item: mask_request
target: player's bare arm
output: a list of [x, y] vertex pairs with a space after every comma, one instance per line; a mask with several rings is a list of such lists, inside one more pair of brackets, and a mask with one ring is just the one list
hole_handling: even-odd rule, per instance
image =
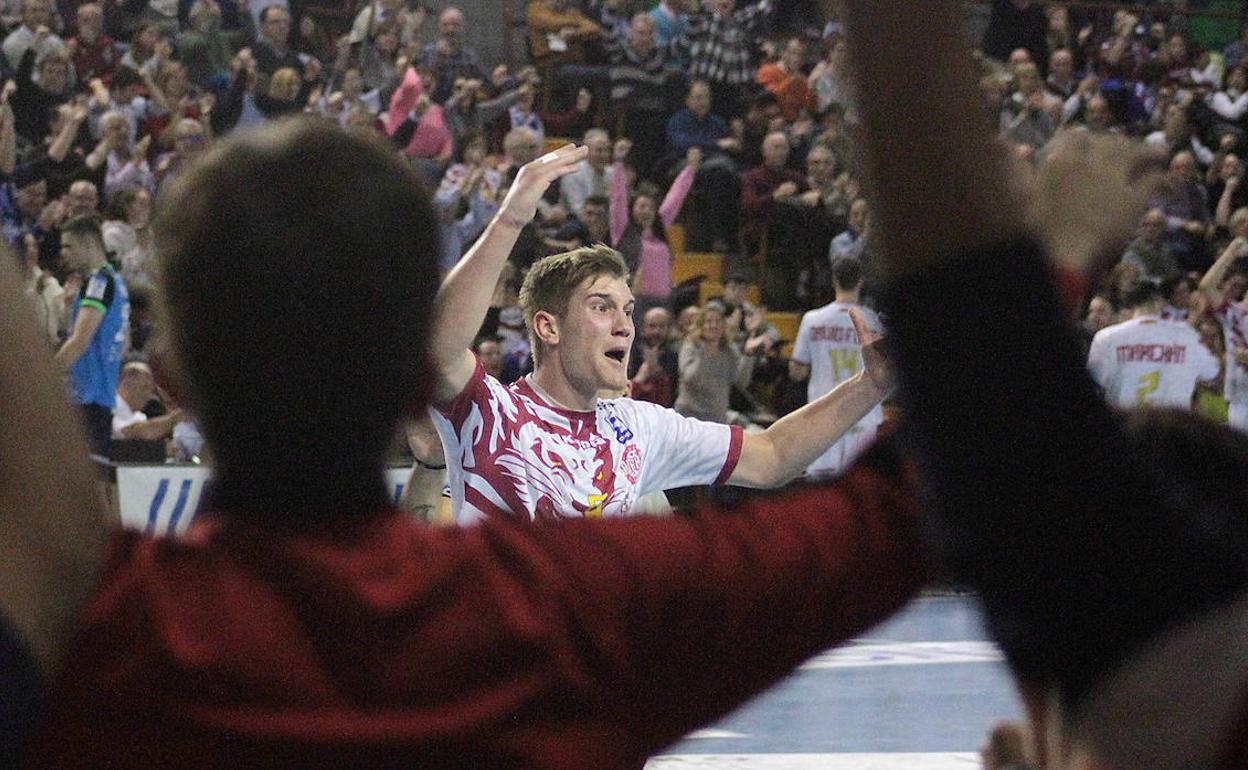
[[567, 145], [527, 164], [519, 171], [496, 215], [475, 244], [448, 275], [438, 294], [435, 325], [431, 336], [433, 361], [436, 368], [435, 401], [446, 401], [459, 395], [471, 376], [474, 365], [469, 347], [486, 314], [497, 280], [522, 228], [533, 219], [541, 196], [553, 182], [574, 171], [587, 152], [585, 147]]
[[76, 414], [63, 395], [62, 377], [49, 357], [40, 353], [45, 346], [18, 288], [21, 284], [9, 259], [0, 260], [0, 327], [5, 329], [0, 342], [0, 436], [0, 540], [0, 613], [30, 645], [45, 667], [55, 663], [73, 626], [80, 606], [93, 585], [107, 527], [86, 459], [86, 447], [75, 421]]
[[849, 311], [862, 346], [863, 370], [828, 393], [786, 416], [761, 433], [744, 435], [740, 460], [728, 483], [748, 487], [771, 487], [778, 486], [798, 476], [834, 443], [847, 433], [886, 397], [893, 386], [893, 373], [882, 352], [880, 336], [870, 331], [860, 311], [856, 308]]

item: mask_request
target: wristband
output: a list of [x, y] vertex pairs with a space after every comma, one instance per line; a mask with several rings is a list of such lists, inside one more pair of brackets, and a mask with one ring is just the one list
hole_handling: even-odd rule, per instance
[[429, 470], [445, 470], [448, 466], [445, 464], [437, 465], [429, 464], [414, 456], [413, 458], [416, 464], [420, 467]]
[[523, 228], [529, 223], [504, 211], [501, 211], [496, 215], [495, 220], [500, 223], [514, 228], [518, 230]]

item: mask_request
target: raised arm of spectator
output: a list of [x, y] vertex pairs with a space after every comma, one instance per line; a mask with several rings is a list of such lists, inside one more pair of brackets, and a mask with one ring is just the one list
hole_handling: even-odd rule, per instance
[[[1208, 509], [1178, 474], [1143, 457], [1092, 385], [1039, 248], [1029, 239], [1006, 167], [976, 106], [972, 61], [964, 36], [964, 6], [953, 0], [931, 0], [916, 14], [910, 0], [846, 0], [849, 39], [870, 44], [850, 47], [863, 92], [875, 95], [860, 106], [886, 264], [892, 279], [892, 338], [908, 412], [938, 504], [934, 523], [955, 571], [981, 591], [993, 627], [1017, 675], [1054, 686], [1073, 707], [1094, 683], [1164, 626], [1235, 595], [1246, 566], [1241, 540], [1214, 534], [1225, 515]], [[1143, 161], [1130, 146], [1103, 152], [1096, 135], [1072, 134], [1069, 169], [1083, 176], [1060, 181], [1061, 207], [1074, 213], [1063, 237], [1089, 258], [1105, 251], [1105, 238], [1133, 225], [1147, 196], [1137, 177]], [[906, 68], [937, 74], [918, 92], [895, 88]], [[960, 367], [941, 367], [954, 354]]]
[[1217, 227], [1227, 227], [1232, 211], [1232, 202], [1235, 192], [1242, 183], [1241, 177], [1232, 177], [1226, 181], [1221, 195], [1216, 204], [1214, 222]]
[[702, 158], [701, 150], [695, 147], [686, 152], [686, 164], [671, 185], [659, 208], [658, 212], [664, 227], [671, 227], [675, 222], [691, 189]]
[[7, 175], [12, 174], [16, 166], [16, 140], [15, 117], [11, 107], [5, 98], [4, 104], [0, 104], [0, 173]]
[[1237, 121], [1248, 112], [1248, 93], [1242, 94], [1232, 100], [1226, 92], [1216, 92], [1210, 100], [1210, 107], [1220, 116], [1231, 121]]
[[618, 243], [628, 225], [630, 217], [630, 206], [627, 168], [624, 162], [633, 143], [625, 137], [617, 140], [613, 148], [613, 164], [609, 206], [609, 222], [612, 245]]
[[577, 165], [587, 154], [587, 148], [567, 145], [523, 166], [511, 186], [497, 216], [489, 223], [479, 239], [448, 275], [438, 293], [436, 320], [431, 334], [432, 360], [436, 369], [435, 400], [446, 401], [457, 396], [470, 379], [475, 363], [469, 347], [489, 307], [497, 280], [522, 228], [534, 218], [538, 201], [551, 183], [576, 169]]
[[[46, 344], [32, 322], [20, 292], [21, 281], [11, 258], [0, 263], [0, 344], [0, 430], [0, 515], [0, 612], [9, 626], [25, 641], [45, 668], [55, 664], [96, 576], [107, 524], [99, 505], [92, 473], [86, 462], [87, 451], [75, 419], [76, 413], [64, 397], [63, 377], [45, 353]], [[7, 686], [14, 661], [13, 651], [6, 651], [4, 677]], [[18, 693], [6, 692], [6, 710], [11, 702], [7, 699]]]
[[47, 150], [47, 154], [50, 159], [57, 163], [63, 162], [67, 155], [80, 131], [82, 125], [88, 117], [88, 109], [85, 104], [75, 103], [70, 108], [69, 119], [63, 122], [60, 132], [53, 139]]

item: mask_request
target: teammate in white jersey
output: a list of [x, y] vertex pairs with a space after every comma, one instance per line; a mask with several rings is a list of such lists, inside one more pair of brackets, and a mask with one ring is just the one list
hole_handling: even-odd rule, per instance
[[[832, 268], [835, 302], [808, 312], [802, 317], [789, 365], [790, 378], [795, 381], [808, 380], [808, 402], [818, 399], [858, 373], [862, 367], [861, 348], [849, 310], [857, 307], [869, 328], [877, 334], [882, 333], [882, 326], [875, 312], [859, 304], [863, 280], [863, 264], [854, 257], [841, 257], [834, 261]], [[840, 474], [871, 443], [884, 419], [882, 406], [876, 406], [844, 436], [807, 467], [807, 475], [817, 477]]]
[[792, 479], [879, 403], [890, 383], [874, 348], [867, 347], [867, 368], [833, 392], [760, 433], [746, 436], [737, 428], [684, 418], [668, 409], [629, 399], [598, 400], [599, 391], [627, 388], [627, 357], [634, 336], [633, 299], [622, 257], [609, 247], [591, 247], [538, 261], [525, 279], [520, 298], [534, 350], [534, 373], [507, 388], [485, 374], [468, 347], [487, 310], [492, 289], [521, 228], [533, 218], [539, 197], [554, 180], [573, 171], [587, 151], [569, 145], [523, 166], [494, 220], [442, 285], [433, 337], [435, 421], [444, 444], [456, 520], [466, 524], [494, 514], [526, 519], [635, 514], [637, 499], [651, 491], [672, 487], [726, 482], [744, 486], [771, 487]]
[[1196, 382], [1216, 379], [1220, 371], [1220, 362], [1201, 342], [1198, 332], [1187, 324], [1162, 319], [1160, 315], [1164, 305], [1164, 298], [1158, 285], [1142, 280], [1127, 291], [1124, 301], [1133, 314], [1130, 320], [1102, 329], [1092, 340], [1088, 362], [1090, 373], [1105, 391], [1107, 400], [1118, 407], [1159, 406], [1190, 408]]
[[1248, 281], [1243, 262], [1248, 254], [1248, 208], [1240, 208], [1230, 218], [1230, 227], [1237, 235], [1202, 278], [1199, 287], [1222, 326], [1225, 340], [1225, 362], [1224, 395], [1228, 403], [1228, 425], [1242, 431], [1248, 431], [1248, 305], [1243, 298]]

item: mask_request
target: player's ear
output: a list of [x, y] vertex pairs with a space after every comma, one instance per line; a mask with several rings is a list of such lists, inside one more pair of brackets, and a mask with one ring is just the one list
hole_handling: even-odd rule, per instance
[[545, 311], [537, 311], [534, 315], [532, 323], [534, 333], [538, 340], [547, 345], [557, 344], [559, 340], [559, 331], [558, 320], [556, 316]]

